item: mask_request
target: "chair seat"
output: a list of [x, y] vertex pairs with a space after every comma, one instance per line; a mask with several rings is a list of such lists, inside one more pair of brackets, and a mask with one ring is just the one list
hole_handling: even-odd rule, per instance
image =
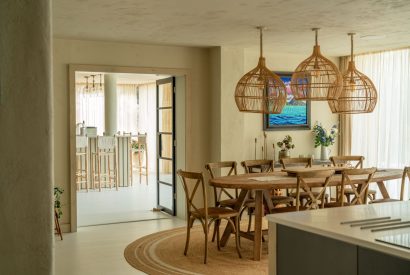
[[232, 199], [228, 199], [219, 201], [219, 206], [222, 207], [228, 207], [233, 208], [235, 205], [237, 201], [237, 199], [233, 198]]
[[[300, 192], [300, 198], [310, 198], [309, 193], [307, 192]], [[313, 196], [317, 197], [319, 194], [319, 192], [312, 191]], [[292, 193], [288, 196], [290, 196], [294, 198], [296, 198], [296, 193]], [[325, 198], [328, 198], [328, 194], [325, 194]]]
[[[353, 195], [354, 193], [354, 191], [350, 188], [346, 188], [344, 191], [345, 194]], [[369, 189], [368, 192], [368, 194], [376, 194], [376, 190]]]
[[401, 200], [395, 199], [390, 198], [388, 199], [378, 199], [370, 201], [369, 203], [377, 203], [392, 202], [396, 202]]
[[286, 204], [293, 203], [294, 199], [293, 197], [281, 196], [272, 196], [271, 199], [272, 199], [272, 203], [275, 205], [282, 204]]
[[[239, 213], [238, 212], [231, 209], [219, 207], [209, 207], [208, 210], [208, 217], [211, 218], [224, 218], [233, 217], [239, 215]], [[205, 217], [205, 208], [201, 208], [196, 211], [194, 211], [191, 213], [193, 217], [201, 218]]]

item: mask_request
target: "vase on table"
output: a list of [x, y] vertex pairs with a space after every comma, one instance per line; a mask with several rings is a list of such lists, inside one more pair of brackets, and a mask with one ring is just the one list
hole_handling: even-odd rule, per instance
[[320, 158], [322, 161], [327, 160], [329, 160], [329, 156], [331, 151], [331, 149], [326, 146], [323, 146], [322, 144], [321, 149], [321, 158]]
[[288, 150], [280, 150], [279, 153], [279, 160], [283, 158], [289, 158], [290, 156], [290, 151]]

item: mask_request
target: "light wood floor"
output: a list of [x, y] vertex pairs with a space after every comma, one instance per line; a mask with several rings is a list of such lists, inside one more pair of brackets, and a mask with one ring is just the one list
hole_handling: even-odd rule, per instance
[[114, 224], [108, 225], [92, 226], [79, 228], [77, 233], [65, 233], [63, 236], [65, 240], [61, 241], [56, 237], [54, 246], [55, 256], [55, 274], [62, 275], [126, 275], [145, 274], [133, 268], [125, 261], [123, 254], [125, 247], [133, 241], [139, 238], [152, 233], [186, 225], [185, 221], [171, 216], [167, 219]]

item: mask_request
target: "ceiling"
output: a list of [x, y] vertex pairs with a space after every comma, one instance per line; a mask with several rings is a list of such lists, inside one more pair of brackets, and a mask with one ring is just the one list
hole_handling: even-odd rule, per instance
[[313, 27], [320, 27], [319, 40], [323, 54], [331, 56], [349, 55], [350, 44], [347, 32], [356, 32], [355, 52], [359, 53], [405, 47], [410, 46], [410, 0], [252, 0], [209, 0], [205, 1], [183, 0], [53, 0], [53, 31], [55, 37], [92, 40], [115, 41], [150, 44], [193, 46], [201, 47], [224, 46], [258, 49], [258, 32], [253, 28], [258, 25], [265, 25], [268, 29], [264, 35], [265, 49], [281, 53], [304, 54], [311, 52], [315, 35], [309, 30]]

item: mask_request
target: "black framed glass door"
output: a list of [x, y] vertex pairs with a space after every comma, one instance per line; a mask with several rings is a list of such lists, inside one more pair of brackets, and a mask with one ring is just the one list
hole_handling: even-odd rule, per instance
[[158, 208], [172, 215], [175, 215], [175, 201], [176, 197], [175, 178], [175, 144], [176, 146], [175, 137], [175, 77], [157, 80], [157, 115], [157, 166], [157, 200]]

